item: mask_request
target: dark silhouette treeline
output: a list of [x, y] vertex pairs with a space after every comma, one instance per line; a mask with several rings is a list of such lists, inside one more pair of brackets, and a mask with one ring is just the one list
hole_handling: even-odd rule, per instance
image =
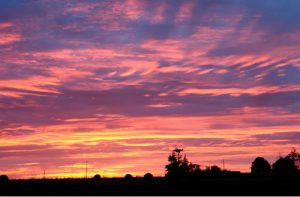
[[[201, 169], [199, 164], [194, 164], [188, 161], [186, 155], [182, 153], [183, 149], [175, 148], [172, 153], [168, 158], [169, 164], [166, 165], [167, 172], [165, 176], [167, 179], [171, 179], [173, 180], [186, 178], [187, 179], [207, 178], [210, 177], [214, 178], [219, 177], [228, 177], [241, 176], [250, 175], [247, 173], [241, 173], [237, 171], [228, 171], [224, 169], [223, 170], [218, 166], [214, 165], [210, 167], [206, 167], [205, 169]], [[251, 167], [251, 176], [254, 176], [258, 178], [263, 177], [276, 177], [280, 178], [289, 177], [300, 177], [300, 154], [293, 147], [292, 150], [289, 154], [284, 157], [280, 157], [271, 165], [266, 159], [262, 157], [258, 157], [253, 160]]]
[[123, 178], [104, 178], [97, 174], [91, 178], [71, 179], [38, 179], [16, 180], [10, 180], [7, 175], [0, 175], [0, 195], [98, 195], [193, 195], [300, 195], [300, 190], [296, 189], [300, 184], [300, 154], [293, 148], [291, 152], [285, 156], [280, 156], [272, 165], [264, 157], [256, 157], [252, 163], [250, 173], [244, 173], [222, 169], [216, 165], [202, 168], [199, 164], [195, 164], [189, 161], [182, 149], [176, 148], [172, 152], [168, 157], [168, 163], [165, 167], [166, 171], [165, 177], [155, 177], [150, 173], [145, 173], [143, 177], [135, 177], [130, 174], [126, 174]]

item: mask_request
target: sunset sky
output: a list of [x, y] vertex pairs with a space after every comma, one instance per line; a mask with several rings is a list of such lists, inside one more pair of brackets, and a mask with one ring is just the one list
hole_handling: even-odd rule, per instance
[[164, 176], [168, 156], [175, 147], [184, 148], [190, 162], [201, 164], [201, 169], [213, 164], [221, 166], [223, 158], [227, 170], [250, 171], [250, 165], [256, 156], [263, 156], [272, 163], [281, 155], [285, 155], [294, 147], [300, 149], [300, 0], [209, 0], [129, 1], [13, 0], [0, 0], [0, 174], [6, 174], [11, 178], [41, 178], [45, 169], [47, 177], [84, 177], [86, 159], [90, 177], [97, 173], [107, 177], [124, 176], [127, 172], [137, 177], [149, 172], [157, 176]]

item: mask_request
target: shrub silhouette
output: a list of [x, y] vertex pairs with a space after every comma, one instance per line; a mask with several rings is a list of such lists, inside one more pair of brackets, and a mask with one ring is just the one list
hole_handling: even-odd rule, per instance
[[93, 180], [100, 180], [101, 178], [102, 177], [98, 174], [96, 174], [95, 176], [94, 174]]
[[7, 183], [9, 180], [8, 176], [6, 175], [0, 175], [0, 184], [3, 183]]
[[149, 180], [153, 179], [153, 175], [150, 173], [146, 173], [144, 176], [144, 177], [145, 180]]
[[220, 173], [222, 171], [220, 167], [215, 165], [213, 165], [210, 170], [211, 172], [216, 173]]
[[221, 168], [215, 165], [214, 165], [210, 167], [207, 167], [205, 171], [206, 175], [214, 177], [217, 177], [222, 175], [222, 171]]
[[133, 176], [130, 174], [126, 174], [124, 178], [127, 179], [133, 179]]
[[262, 157], [257, 157], [252, 163], [251, 170], [251, 174], [255, 176], [262, 177], [269, 176], [271, 172], [271, 166], [267, 160]]

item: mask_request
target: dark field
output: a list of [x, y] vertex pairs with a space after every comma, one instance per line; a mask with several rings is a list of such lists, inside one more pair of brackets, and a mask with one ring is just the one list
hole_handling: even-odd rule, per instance
[[300, 191], [299, 187], [300, 183], [300, 179], [273, 179], [269, 178], [265, 179], [245, 178], [210, 178], [194, 181], [183, 180], [179, 181], [171, 181], [161, 178], [155, 178], [151, 180], [145, 180], [141, 178], [135, 178], [130, 180], [122, 179], [104, 179], [99, 180], [83, 179], [70, 179], [36, 180], [11, 180], [7, 183], [0, 185], [0, 195], [296, 195], [300, 196]]

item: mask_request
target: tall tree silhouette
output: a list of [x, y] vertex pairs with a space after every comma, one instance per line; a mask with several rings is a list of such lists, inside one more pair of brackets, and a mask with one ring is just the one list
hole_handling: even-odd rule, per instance
[[299, 174], [300, 162], [300, 155], [296, 150], [295, 148], [292, 148], [291, 152], [286, 156], [285, 157], [281, 157], [271, 166], [273, 166], [272, 171], [273, 175], [281, 177], [293, 177], [298, 175]]
[[188, 160], [185, 155], [182, 154], [183, 149], [179, 149], [177, 148], [173, 150], [171, 155], [169, 155], [168, 159], [169, 163], [166, 167], [167, 172], [165, 176], [168, 178], [172, 179], [183, 178], [187, 176], [189, 172], [189, 164]]
[[256, 176], [262, 177], [267, 176], [269, 176], [271, 172], [271, 166], [267, 160], [262, 157], [257, 157], [252, 163], [251, 169], [251, 173]]
[[283, 177], [292, 177], [297, 175], [297, 167], [294, 162], [290, 157], [286, 156], [287, 157], [280, 157], [272, 166], [272, 172], [274, 176]]

